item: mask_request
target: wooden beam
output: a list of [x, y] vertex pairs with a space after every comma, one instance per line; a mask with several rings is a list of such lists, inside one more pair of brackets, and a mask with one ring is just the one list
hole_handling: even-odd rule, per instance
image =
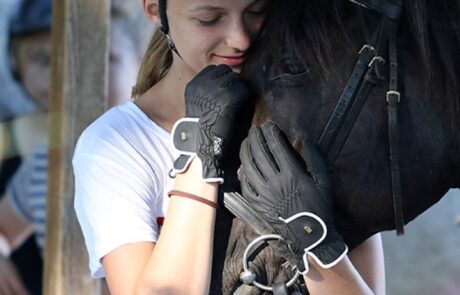
[[74, 184], [71, 161], [76, 141], [84, 128], [105, 110], [107, 90], [108, 39], [110, 0], [53, 0], [52, 49], [52, 60], [50, 106], [50, 135], [49, 178], [47, 212], [47, 219], [44, 279], [44, 294], [50, 295], [73, 294], [99, 294], [96, 281], [90, 278], [87, 255], [80, 229], [73, 209], [74, 193]]

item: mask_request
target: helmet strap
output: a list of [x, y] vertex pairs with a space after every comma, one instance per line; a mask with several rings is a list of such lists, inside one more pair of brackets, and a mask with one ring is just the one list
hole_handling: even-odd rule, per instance
[[163, 35], [164, 35], [168, 42], [170, 49], [174, 52], [181, 58], [182, 58], [177, 49], [169, 33], [169, 25], [166, 13], [166, 0], [159, 0], [159, 9], [161, 25], [161, 31]]

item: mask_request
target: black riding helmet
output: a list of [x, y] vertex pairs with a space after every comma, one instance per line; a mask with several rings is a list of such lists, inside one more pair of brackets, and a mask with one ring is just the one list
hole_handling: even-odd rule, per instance
[[22, 0], [17, 12], [14, 16], [11, 21], [9, 30], [11, 36], [18, 36], [38, 33], [43, 32], [48, 32], [51, 30], [52, 14], [52, 9], [51, 0]]

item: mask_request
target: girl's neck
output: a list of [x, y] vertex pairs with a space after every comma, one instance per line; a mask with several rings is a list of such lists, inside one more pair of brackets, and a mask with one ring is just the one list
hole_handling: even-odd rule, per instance
[[195, 73], [181, 62], [174, 62], [170, 69], [164, 78], [151, 87], [146, 93], [139, 97], [136, 103], [147, 115], [152, 120], [161, 127], [170, 132], [175, 122], [185, 116], [185, 111], [184, 94], [186, 85], [193, 77]]

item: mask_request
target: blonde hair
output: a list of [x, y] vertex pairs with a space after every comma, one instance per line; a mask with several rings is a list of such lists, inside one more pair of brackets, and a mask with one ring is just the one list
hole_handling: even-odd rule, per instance
[[142, 60], [138, 75], [137, 81], [132, 90], [132, 97], [135, 98], [144, 93], [156, 83], [164, 77], [168, 71], [172, 63], [172, 53], [169, 47], [167, 40], [163, 35], [159, 29], [154, 34], [149, 44]]

